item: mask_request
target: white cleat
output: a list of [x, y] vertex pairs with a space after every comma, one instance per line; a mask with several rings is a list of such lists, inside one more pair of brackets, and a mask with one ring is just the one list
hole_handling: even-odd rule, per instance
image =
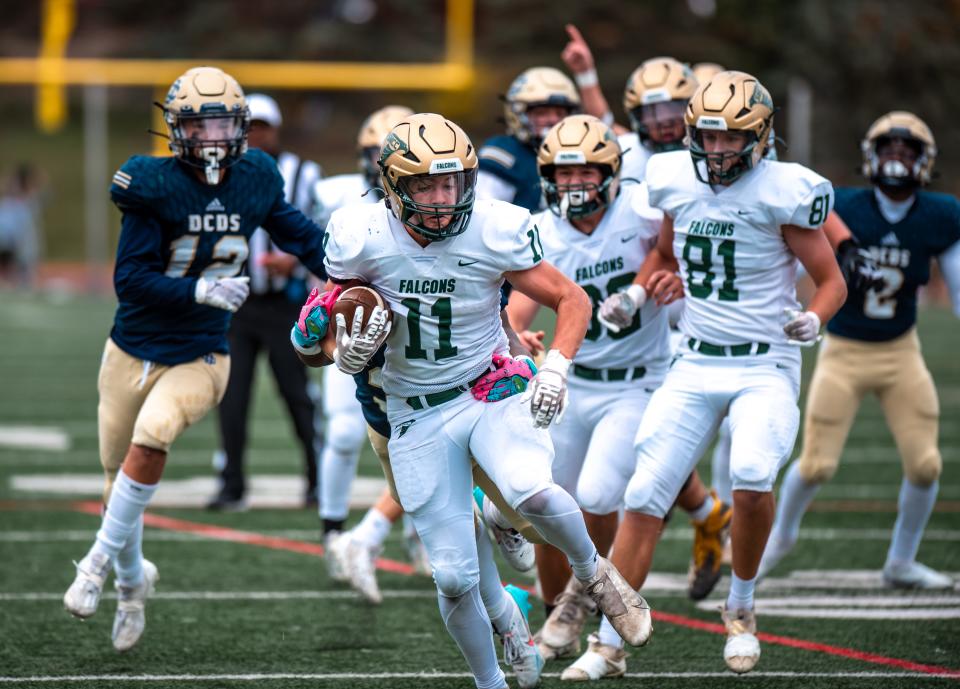
[[614, 628], [627, 643], [633, 646], [641, 646], [647, 643], [653, 631], [650, 606], [624, 578], [610, 561], [602, 557], [598, 557], [598, 569], [593, 578], [584, 582], [586, 594], [592, 599]]
[[328, 575], [333, 581], [345, 583], [349, 581], [346, 569], [346, 549], [351, 539], [349, 532], [343, 533], [336, 531], [331, 531], [324, 535], [324, 553], [323, 557]]
[[758, 569], [757, 580], [759, 581], [765, 578], [774, 570], [793, 548], [795, 544], [795, 540], [787, 540], [771, 534], [762, 556], [761, 562]]
[[539, 685], [541, 675], [545, 662], [539, 652], [534, 640], [527, 621], [516, 600], [511, 597], [513, 605], [513, 613], [508, 631], [501, 635], [504, 646], [504, 662], [512, 668], [521, 689], [531, 689]]
[[101, 597], [105, 580], [112, 568], [110, 557], [103, 553], [94, 553], [75, 564], [77, 573], [73, 582], [64, 595], [63, 601], [65, 609], [74, 616], [83, 619], [91, 617], [96, 611]]
[[348, 582], [352, 588], [358, 592], [369, 602], [373, 604], [380, 604], [383, 599], [377, 582], [375, 561], [379, 551], [370, 548], [364, 544], [358, 543], [347, 535], [342, 540], [346, 541], [345, 556], [345, 569]]
[[404, 542], [414, 573], [426, 576], [432, 576], [432, 569], [427, 551], [417, 532], [413, 529], [404, 533]]
[[123, 652], [131, 649], [138, 642], [142, 635], [145, 627], [145, 607], [146, 599], [154, 593], [156, 583], [159, 579], [158, 568], [151, 562], [145, 559], [142, 561], [143, 575], [142, 581], [138, 586], [128, 587], [115, 583], [118, 594], [118, 604], [112, 631], [112, 639], [114, 648], [118, 651]]
[[483, 498], [482, 520], [493, 537], [506, 561], [515, 569], [522, 572], [530, 571], [535, 566], [535, 554], [534, 545], [511, 526], [505, 527], [500, 524], [503, 520], [502, 513], [485, 494]]
[[601, 644], [597, 635], [591, 634], [588, 638], [588, 650], [570, 666], [563, 671], [560, 677], [562, 681], [593, 681], [608, 678], [622, 677], [626, 672], [626, 651], [620, 647]]
[[727, 631], [727, 638], [724, 649], [724, 659], [728, 667], [734, 672], [740, 674], [751, 671], [758, 662], [761, 652], [760, 644], [756, 636], [756, 618], [753, 610], [746, 610], [728, 611], [725, 606], [721, 611], [723, 621]]
[[920, 589], [929, 590], [949, 590], [954, 588], [955, 583], [951, 578], [917, 562], [913, 561], [906, 563], [887, 563], [883, 570], [883, 579], [887, 585], [896, 588]]

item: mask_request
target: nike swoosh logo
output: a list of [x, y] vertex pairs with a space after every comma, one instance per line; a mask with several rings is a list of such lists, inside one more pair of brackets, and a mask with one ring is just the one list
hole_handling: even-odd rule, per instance
[[635, 232], [634, 234], [630, 235], [627, 237], [621, 237], [620, 241], [623, 243], [630, 241], [636, 237], [638, 236]]
[[746, 215], [750, 214], [750, 211], [739, 210], [737, 211], [738, 215]]
[[458, 265], [462, 267], [471, 265], [475, 264], [479, 262], [478, 260], [468, 261], [465, 262], [462, 258], [458, 261]]

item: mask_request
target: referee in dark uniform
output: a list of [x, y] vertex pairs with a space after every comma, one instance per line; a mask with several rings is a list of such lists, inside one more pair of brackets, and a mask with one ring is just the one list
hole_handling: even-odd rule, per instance
[[[251, 237], [248, 264], [251, 292], [249, 298], [233, 317], [228, 336], [231, 358], [231, 368], [227, 390], [219, 408], [220, 442], [225, 459], [221, 473], [221, 489], [207, 509], [239, 511], [246, 509], [246, 481], [244, 465], [248, 437], [247, 421], [258, 354], [265, 350], [279, 391], [287, 407], [303, 452], [306, 481], [305, 506], [317, 505], [317, 460], [322, 440], [316, 419], [319, 405], [317, 386], [310, 382], [304, 366], [289, 343], [289, 325], [296, 320], [306, 295], [308, 273], [293, 256], [278, 251], [261, 228]], [[283, 121], [277, 102], [262, 94], [251, 94], [246, 97], [251, 116], [249, 147], [262, 149], [275, 158], [284, 180], [287, 201], [309, 215], [311, 201], [310, 191], [321, 175], [317, 163], [301, 160], [294, 154], [279, 150], [279, 128]]]

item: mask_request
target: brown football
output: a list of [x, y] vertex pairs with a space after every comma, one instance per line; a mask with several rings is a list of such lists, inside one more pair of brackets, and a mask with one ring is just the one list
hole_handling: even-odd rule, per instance
[[344, 318], [348, 332], [351, 328], [357, 307], [363, 305], [362, 327], [366, 327], [374, 307], [378, 306], [389, 313], [390, 309], [385, 299], [372, 288], [367, 286], [356, 286], [345, 290], [341, 293], [334, 305], [332, 310], [330, 331], [336, 332], [336, 314], [342, 314]]

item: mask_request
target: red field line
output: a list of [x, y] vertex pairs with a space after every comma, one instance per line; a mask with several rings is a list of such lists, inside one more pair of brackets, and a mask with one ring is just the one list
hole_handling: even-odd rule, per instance
[[[200, 534], [215, 539], [316, 556], [321, 556], [324, 551], [322, 545], [291, 539], [272, 537], [251, 532], [146, 513], [144, 519], [145, 526], [181, 532]], [[919, 673], [941, 675], [960, 678], [960, 669], [953, 669], [940, 666], [923, 664], [873, 653], [796, 638], [758, 632], [757, 638], [766, 643], [826, 654], [869, 663], [888, 666]], [[727, 633], [723, 625], [671, 613], [652, 611], [654, 620], [692, 629], [718, 634]], [[377, 562], [378, 569], [390, 572], [407, 575], [413, 574], [413, 568], [406, 563], [380, 558]], [[97, 516], [101, 514], [102, 505], [98, 502], [79, 502], [72, 505], [77, 511]], [[533, 594], [533, 589], [521, 586]]]

